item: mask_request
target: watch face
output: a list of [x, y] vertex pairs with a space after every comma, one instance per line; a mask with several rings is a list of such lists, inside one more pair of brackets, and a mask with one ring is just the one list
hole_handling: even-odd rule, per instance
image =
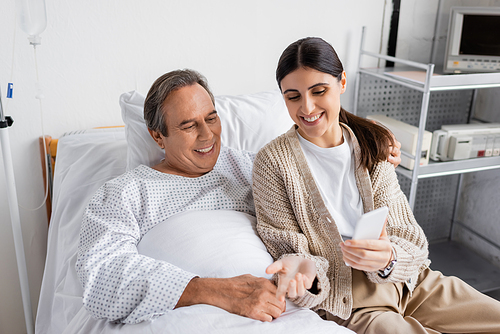
[[392, 271], [394, 267], [397, 262], [397, 259], [393, 259], [385, 269], [379, 271], [379, 276], [383, 277], [381, 278], [386, 278]]

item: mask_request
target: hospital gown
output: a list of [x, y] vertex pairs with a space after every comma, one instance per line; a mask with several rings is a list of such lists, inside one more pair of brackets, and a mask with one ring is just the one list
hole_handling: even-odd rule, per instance
[[[106, 183], [97, 191], [84, 211], [76, 267], [79, 279], [84, 289], [83, 304], [94, 317], [122, 323], [135, 323], [152, 319], [165, 313], [174, 308], [187, 284], [197, 274], [185, 271], [173, 265], [138, 254], [137, 245], [143, 236], [152, 228], [159, 223], [178, 213], [191, 210], [216, 210], [220, 209], [233, 210], [255, 215], [251, 186], [251, 177], [254, 154], [222, 147], [217, 163], [212, 171], [198, 178], [189, 178], [160, 172], [142, 165]], [[188, 221], [185, 228], [189, 228]]]

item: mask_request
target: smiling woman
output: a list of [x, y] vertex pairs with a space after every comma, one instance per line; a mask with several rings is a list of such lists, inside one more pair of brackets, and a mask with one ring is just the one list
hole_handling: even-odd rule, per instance
[[[341, 143], [341, 131], [339, 121], [349, 126], [359, 140], [361, 152], [361, 164], [371, 171], [376, 161], [384, 161], [389, 154], [390, 148], [395, 145], [394, 140], [389, 131], [362, 118], [347, 112], [340, 104], [340, 95], [346, 91], [346, 75], [343, 65], [334, 48], [319, 37], [302, 38], [286, 48], [280, 57], [276, 73], [276, 78], [279, 87], [283, 93], [290, 115], [299, 128], [299, 134], [307, 136], [306, 128], [315, 137], [307, 139], [323, 148], [336, 146]], [[323, 122], [321, 117], [324, 113], [318, 110], [323, 110], [328, 115]], [[309, 122], [303, 118], [298, 122], [300, 115], [308, 117]], [[302, 104], [296, 102], [302, 97]], [[296, 113], [300, 107], [300, 114]], [[292, 113], [299, 118], [295, 119]], [[319, 105], [314, 104], [321, 101]]]
[[281, 85], [287, 108], [291, 117], [299, 127], [298, 131], [304, 138], [320, 147], [333, 147], [339, 145], [343, 142], [342, 130], [339, 123], [340, 99], [340, 95], [345, 92], [346, 83], [345, 72], [342, 72], [342, 78], [340, 81], [336, 78], [328, 74], [318, 71], [304, 68], [300, 68], [285, 77], [282, 81]]
[[[255, 158], [253, 173], [253, 190], [257, 221], [257, 231], [275, 261], [265, 272], [278, 276], [278, 294], [282, 299], [286, 295], [298, 305], [316, 310], [327, 319], [334, 321], [358, 333], [452, 333], [498, 333], [500, 303], [483, 295], [455, 277], [447, 277], [429, 267], [427, 238], [414, 217], [407, 200], [399, 186], [394, 167], [386, 161], [389, 144], [393, 146], [393, 140], [387, 130], [347, 112], [340, 106], [340, 95], [345, 92], [346, 79], [342, 64], [332, 46], [321, 38], [304, 38], [288, 46], [280, 57], [276, 76], [290, 115], [295, 124], [291, 129], [262, 148]], [[389, 215], [379, 236], [369, 240], [352, 239], [354, 229], [361, 215], [384, 206], [388, 207]]]

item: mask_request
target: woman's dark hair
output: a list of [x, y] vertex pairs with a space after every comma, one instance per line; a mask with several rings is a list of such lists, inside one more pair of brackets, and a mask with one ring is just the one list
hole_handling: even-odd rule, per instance
[[[276, 72], [276, 78], [278, 85], [281, 91], [281, 81], [290, 73], [300, 68], [309, 68], [320, 72], [329, 74], [335, 77], [340, 81], [344, 70], [343, 66], [333, 47], [321, 38], [313, 37], [307, 37], [299, 40], [289, 45], [282, 54], [279, 60]], [[357, 138], [361, 149], [361, 164], [370, 171], [377, 162], [385, 161], [389, 155], [390, 147], [394, 142], [392, 135], [387, 129], [361, 117], [352, 114], [346, 111], [341, 107], [339, 115], [339, 120], [350, 127]]]
[[152, 85], [146, 97], [144, 105], [144, 117], [147, 127], [151, 130], [159, 132], [164, 136], [168, 136], [165, 114], [163, 108], [164, 102], [172, 92], [183, 87], [199, 84], [207, 91], [214, 105], [215, 105], [214, 97], [209, 88], [206, 78], [196, 71], [188, 69], [182, 69], [169, 72], [159, 77]]

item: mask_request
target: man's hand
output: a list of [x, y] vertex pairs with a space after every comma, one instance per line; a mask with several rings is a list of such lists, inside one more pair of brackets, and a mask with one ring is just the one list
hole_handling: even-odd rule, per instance
[[277, 288], [270, 280], [263, 278], [255, 277], [251, 275], [243, 275], [231, 278], [195, 278], [191, 280], [185, 289], [175, 308], [198, 304], [207, 304], [219, 307], [229, 312], [257, 320], [269, 322], [278, 317], [286, 310], [286, 303], [277, 299], [276, 295]]
[[386, 226], [387, 221], [378, 240], [347, 240], [340, 244], [343, 255], [344, 262], [353, 268], [364, 271], [371, 272], [386, 268], [393, 256], [391, 244], [387, 235]]
[[394, 165], [395, 169], [401, 162], [401, 153], [400, 149], [402, 144], [398, 141], [396, 139], [392, 133], [390, 134], [393, 136], [394, 142], [394, 146], [390, 146], [390, 155], [389, 155], [387, 160]]
[[[393, 138], [394, 146], [390, 145], [390, 150], [389, 155], [387, 159], [387, 161], [393, 164], [395, 169], [401, 162], [401, 150], [400, 152], [401, 147], [401, 143], [395, 138], [394, 134], [390, 131], [389, 132]], [[378, 123], [374, 120], [370, 120], [373, 124], [377, 124]]]
[[295, 256], [290, 256], [277, 261], [272, 264], [266, 269], [266, 273], [271, 274], [278, 273], [279, 281], [276, 296], [279, 300], [284, 302], [286, 293], [289, 298], [293, 298], [304, 295], [306, 290], [311, 288], [313, 282], [316, 275], [316, 268], [315, 263], [311, 260], [302, 258]]

